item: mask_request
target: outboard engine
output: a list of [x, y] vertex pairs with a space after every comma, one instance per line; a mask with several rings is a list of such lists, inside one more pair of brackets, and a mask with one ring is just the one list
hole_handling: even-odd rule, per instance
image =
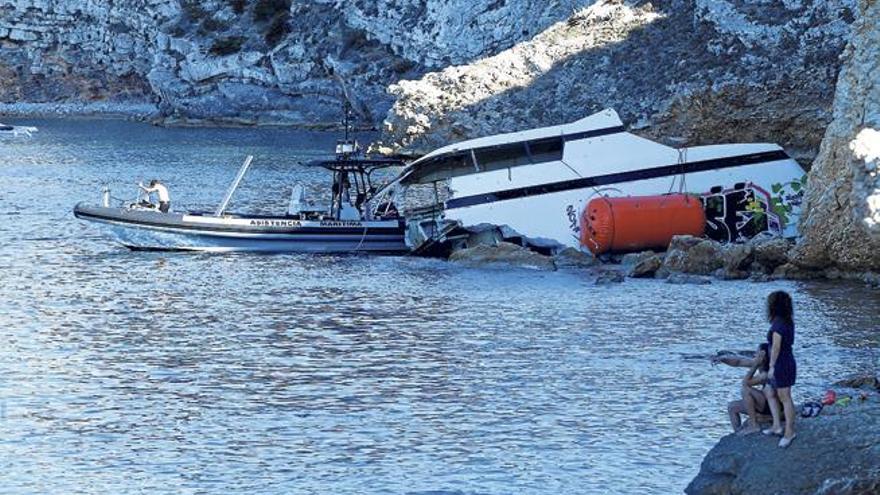
[[292, 188], [287, 213], [291, 216], [296, 216], [301, 214], [305, 205], [305, 193], [303, 183], [296, 182]]

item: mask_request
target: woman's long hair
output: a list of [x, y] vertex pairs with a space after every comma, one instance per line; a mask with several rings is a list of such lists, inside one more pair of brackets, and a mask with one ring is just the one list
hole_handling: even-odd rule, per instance
[[769, 321], [773, 321], [777, 319], [781, 319], [790, 324], [793, 323], [793, 309], [792, 300], [789, 294], [784, 291], [775, 291], [770, 293], [767, 299], [767, 316]]
[[769, 372], [769, 368], [770, 350], [768, 343], [761, 343], [759, 346], [759, 350], [764, 352], [764, 357], [759, 367], [761, 371], [765, 373]]

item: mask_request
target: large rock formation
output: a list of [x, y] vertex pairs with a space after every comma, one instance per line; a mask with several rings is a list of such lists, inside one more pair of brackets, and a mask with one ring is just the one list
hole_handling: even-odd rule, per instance
[[425, 71], [495, 53], [534, 35], [591, 0], [563, 0], [549, 3], [537, 0], [502, 2], [490, 0], [436, 0], [399, 2], [366, 0], [294, 2], [287, 0], [117, 0], [113, 2], [33, 0], [0, 0], [0, 110], [29, 112], [35, 107], [10, 105], [16, 102], [68, 103], [113, 102], [155, 103], [165, 122], [283, 123], [315, 126], [338, 122], [342, 97], [349, 99], [365, 124], [377, 124], [393, 102], [385, 87], [401, 79], [418, 77]]
[[153, 94], [145, 75], [153, 65], [150, 46], [161, 24], [177, 16], [180, 10], [174, 2], [117, 1], [113, 2], [58, 2], [46, 0], [0, 0], [0, 94], [0, 102], [48, 102], [62, 100], [81, 102], [107, 99], [144, 101]]
[[803, 238], [796, 251], [796, 263], [815, 268], [834, 266], [847, 271], [880, 270], [880, 179], [877, 174], [880, 163], [880, 3], [872, 0], [862, 0], [859, 5], [851, 43], [845, 54], [845, 65], [840, 75], [834, 102], [834, 120], [828, 128], [810, 175], [806, 197], [806, 211], [802, 217], [801, 228]]
[[863, 403], [857, 397], [849, 406], [826, 406], [818, 417], [805, 419], [799, 418], [796, 425], [797, 437], [788, 449], [777, 448], [778, 437], [769, 438], [760, 434], [748, 436], [727, 435], [707, 454], [696, 477], [684, 491], [690, 495], [726, 495], [763, 493], [851, 495], [876, 494], [880, 488], [880, 400], [875, 392]]
[[451, 67], [416, 80], [400, 82], [389, 89], [397, 99], [386, 120], [387, 142], [420, 152], [458, 139], [572, 121], [606, 107], [615, 107], [627, 122], [649, 136], [680, 136], [690, 144], [730, 141], [776, 141], [805, 161], [814, 157], [821, 136], [830, 119], [830, 107], [841, 54], [849, 34], [855, 0], [787, 0], [779, 3], [756, 0], [658, 0], [653, 2], [602, 0], [529, 40], [503, 52], [467, 65]]

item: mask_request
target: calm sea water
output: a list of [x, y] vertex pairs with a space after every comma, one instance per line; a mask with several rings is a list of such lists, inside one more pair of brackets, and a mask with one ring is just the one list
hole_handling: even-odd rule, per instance
[[136, 181], [162, 177], [170, 187], [175, 208], [211, 208], [217, 203], [246, 153], [256, 155], [255, 164], [232, 208], [282, 212], [294, 177], [307, 181], [316, 193], [326, 177], [296, 164], [330, 151], [336, 135], [285, 130], [162, 129], [129, 122], [71, 121], [26, 121], [42, 128], [33, 140], [0, 141], [0, 491], [7, 493], [401, 493], [423, 494], [592, 493], [679, 493], [698, 470], [702, 457], [726, 431], [725, 402], [735, 397], [741, 372], [692, 357], [725, 348], [750, 348], [764, 337], [761, 303], [771, 289], [791, 290], [797, 310], [799, 375], [795, 400], [809, 399], [838, 375], [880, 368], [880, 292], [857, 285], [720, 282], [707, 286], [679, 286], [635, 280], [599, 288], [583, 273], [466, 269], [442, 261], [401, 257], [282, 255], [215, 255], [130, 252], [112, 244], [70, 213], [80, 200], [99, 201], [101, 184], [109, 183], [115, 196], [132, 198]]

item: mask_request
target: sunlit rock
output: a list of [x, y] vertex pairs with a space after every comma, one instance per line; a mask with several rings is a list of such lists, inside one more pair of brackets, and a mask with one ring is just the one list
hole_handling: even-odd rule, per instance
[[573, 121], [610, 106], [618, 110], [624, 120], [649, 137], [680, 136], [687, 145], [725, 142], [776, 141], [801, 160], [813, 159], [829, 119], [839, 58], [848, 38], [856, 0], [834, 0], [826, 2], [788, 2], [698, 0], [694, 1], [663, 0], [650, 2], [600, 1], [573, 14], [566, 22], [558, 23], [534, 37], [496, 55], [433, 72], [418, 79], [403, 81], [389, 88], [396, 100], [385, 122], [385, 141], [418, 153], [457, 140]]
[[880, 3], [863, 0], [859, 2], [851, 43], [844, 54], [845, 65], [839, 76], [834, 105], [834, 119], [824, 136], [820, 152], [811, 170], [806, 199], [805, 212], [801, 218], [802, 239], [794, 253], [794, 261], [800, 265], [813, 268], [824, 268], [831, 266], [850, 271], [880, 270], [880, 214], [880, 180], [877, 169], [878, 155], [878, 130], [880, 126]]
[[450, 255], [449, 260], [469, 267], [491, 267], [500, 268], [512, 266], [516, 267], [546, 271], [555, 271], [556, 267], [552, 258], [537, 253], [512, 243], [501, 242], [494, 245], [481, 244], [476, 246], [455, 251]]
[[556, 254], [553, 258], [556, 267], [560, 269], [581, 269], [594, 267], [600, 263], [591, 253], [568, 247]]
[[670, 244], [663, 263], [663, 267], [667, 273], [674, 273], [679, 272], [687, 274], [706, 275], [712, 274], [724, 265], [723, 249], [719, 243], [710, 240], [695, 238], [691, 236], [675, 236]]
[[764, 493], [818, 494], [848, 495], [877, 493], [880, 488], [880, 401], [875, 393], [863, 401], [859, 399], [859, 391], [838, 389], [838, 395], [850, 393], [855, 399], [847, 406], [825, 406], [816, 418], [797, 418], [796, 427], [797, 436], [789, 447], [782, 449], [777, 447], [778, 437], [769, 437], [760, 434], [744, 436], [730, 434], [721, 439], [704, 458], [698, 475], [690, 482], [685, 491], [688, 495], [714, 495]]

